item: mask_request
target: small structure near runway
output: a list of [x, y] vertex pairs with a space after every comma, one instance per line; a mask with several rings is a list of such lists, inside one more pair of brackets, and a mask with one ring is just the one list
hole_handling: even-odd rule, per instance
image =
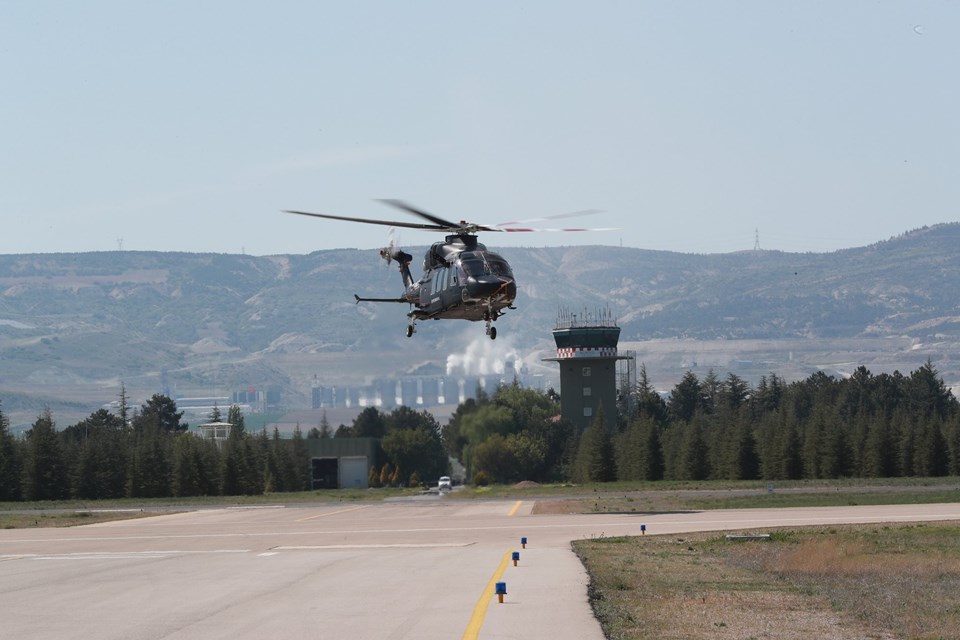
[[221, 450], [224, 443], [229, 437], [233, 424], [228, 422], [209, 422], [198, 426], [198, 435], [203, 438], [214, 441]]
[[307, 440], [311, 462], [311, 489], [369, 488], [368, 475], [371, 466], [377, 466], [380, 458], [380, 441], [376, 438], [311, 438]]

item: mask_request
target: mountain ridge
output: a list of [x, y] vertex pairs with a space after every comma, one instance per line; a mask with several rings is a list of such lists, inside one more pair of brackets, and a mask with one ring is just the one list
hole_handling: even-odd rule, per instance
[[[461, 353], [484, 335], [482, 324], [451, 321], [422, 323], [413, 340], [403, 337], [406, 306], [355, 303], [353, 296], [394, 297], [402, 286], [395, 269], [384, 267], [375, 250], [333, 249], [298, 255], [255, 256], [213, 253], [112, 251], [81, 253], [0, 255], [0, 405], [7, 414], [37, 397], [96, 405], [114, 398], [121, 381], [138, 394], [160, 391], [165, 378], [175, 389], [220, 391], [247, 384], [280, 387], [292, 406], [308, 406], [311, 377], [361, 381], [377, 375], [400, 374], [413, 362], [435, 362], [440, 368], [451, 353]], [[497, 348], [517, 349], [532, 368], [552, 346], [551, 333], [560, 307], [574, 312], [608, 310], [621, 326], [621, 343], [641, 352], [672, 341], [727, 344], [732, 356], [745, 341], [810, 345], [814, 353], [829, 342], [831, 352], [844, 350], [842, 344], [876, 340], [879, 352], [896, 343], [888, 357], [866, 359], [878, 369], [912, 365], [917, 358], [931, 358], [950, 385], [960, 380], [955, 347], [960, 343], [960, 223], [945, 223], [913, 230], [867, 246], [822, 253], [762, 250], [717, 254], [692, 254], [597, 245], [497, 249], [510, 261], [518, 280], [518, 309], [499, 319]], [[680, 354], [657, 358], [664, 386], [677, 376]], [[785, 360], [799, 376], [817, 364]], [[417, 256], [425, 246], [405, 249]]]

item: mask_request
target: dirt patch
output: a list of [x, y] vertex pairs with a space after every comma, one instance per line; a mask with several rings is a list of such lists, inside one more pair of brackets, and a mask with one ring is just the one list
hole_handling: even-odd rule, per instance
[[517, 489], [523, 489], [536, 488], [541, 486], [539, 482], [532, 481], [526, 480], [528, 481], [522, 481], [512, 485], [512, 488]]
[[562, 514], [585, 513], [584, 509], [583, 500], [573, 499], [551, 499], [547, 500], [537, 499], [531, 513], [534, 515], [551, 515]]

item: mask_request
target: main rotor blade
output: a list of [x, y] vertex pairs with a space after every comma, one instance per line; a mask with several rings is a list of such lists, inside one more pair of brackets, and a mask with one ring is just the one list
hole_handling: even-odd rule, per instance
[[418, 209], [400, 200], [394, 199], [380, 199], [379, 201], [412, 214], [416, 215], [447, 229], [454, 230], [458, 229], [464, 225], [448, 221]]
[[408, 228], [438, 231], [449, 231], [448, 227], [437, 225], [429, 225], [421, 223], [416, 223], [393, 221], [377, 220], [362, 218], [350, 217], [299, 211], [293, 210], [284, 210], [284, 212], [293, 214], [337, 220], [348, 221], [388, 226], [396, 226]]
[[622, 230], [619, 228], [537, 228], [515, 227], [508, 227], [499, 230], [506, 232], [557, 232], [594, 232], [615, 231]]
[[498, 227], [502, 227], [518, 225], [525, 225], [532, 222], [538, 222], [543, 221], [594, 215], [604, 212], [602, 210], [590, 209], [589, 210], [585, 210], [566, 213], [548, 216], [517, 221], [503, 222], [496, 225]]

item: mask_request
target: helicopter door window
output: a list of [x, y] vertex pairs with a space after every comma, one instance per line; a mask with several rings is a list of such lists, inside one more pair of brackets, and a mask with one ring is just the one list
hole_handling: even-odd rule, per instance
[[447, 288], [450, 274], [450, 270], [445, 267], [435, 270], [432, 291], [433, 295]]

